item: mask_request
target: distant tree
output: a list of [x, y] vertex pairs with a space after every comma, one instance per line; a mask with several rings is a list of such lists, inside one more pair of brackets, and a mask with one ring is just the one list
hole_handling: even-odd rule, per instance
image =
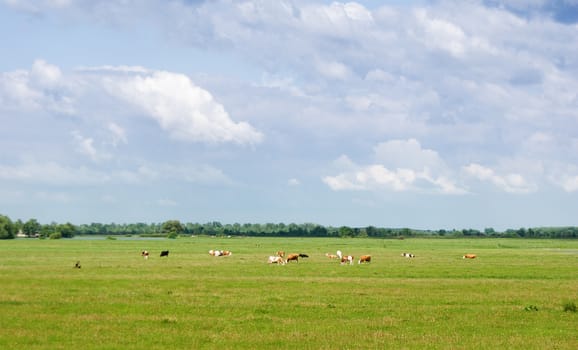
[[162, 233], [166, 235], [170, 238], [175, 238], [179, 235], [183, 233], [185, 229], [179, 220], [168, 220], [162, 224]]
[[9, 217], [2, 215], [0, 215], [0, 239], [11, 239], [15, 238], [16, 231], [16, 227], [15, 226], [12, 222]]
[[57, 233], [60, 233], [63, 238], [73, 238], [76, 233], [76, 229], [74, 225], [70, 223], [64, 223], [66, 224], [61, 224], [57, 225], [56, 230]]
[[354, 232], [352, 228], [347, 226], [341, 226], [339, 229], [339, 236], [342, 237], [352, 237], [354, 236]]
[[39, 222], [35, 219], [30, 219], [25, 223], [23, 224], [22, 228], [22, 232], [28, 236], [34, 236], [40, 233], [42, 225], [38, 223]]

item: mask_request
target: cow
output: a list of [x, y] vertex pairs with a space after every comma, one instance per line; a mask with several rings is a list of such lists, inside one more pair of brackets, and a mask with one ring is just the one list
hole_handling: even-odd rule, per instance
[[327, 253], [324, 255], [330, 259], [336, 259], [339, 257], [336, 255]]
[[231, 251], [215, 250], [209, 250], [209, 254], [213, 256], [228, 256], [232, 255], [232, 253]]
[[477, 256], [474, 254], [465, 254], [463, 257], [463, 259], [475, 259]]
[[415, 256], [414, 254], [410, 253], [402, 253], [401, 256], [403, 257], [410, 258], [414, 258]]
[[342, 256], [341, 260], [341, 264], [345, 264], [350, 263], [348, 264], [352, 265], [354, 260], [354, 256], [348, 255], [346, 256]]
[[145, 250], [141, 252], [141, 256], [144, 257], [145, 260], [147, 260], [149, 256], [149, 252], [146, 250]]
[[371, 256], [369, 255], [362, 255], [359, 260], [358, 263], [358, 264], [365, 263], [370, 263], [371, 261]]
[[309, 255], [302, 253], [301, 254], [300, 252], [299, 257], [304, 258], [308, 258], [309, 256]]
[[269, 256], [268, 261], [269, 264], [273, 264], [284, 265], [286, 264], [286, 262], [282, 257], [278, 256]]
[[81, 267], [80, 261], [77, 261], [74, 266], [74, 268], [76, 268], [80, 269]]
[[167, 250], [165, 251], [161, 251], [160, 256], [161, 257], [165, 256], [168, 257], [169, 255], [169, 251]]
[[283, 251], [277, 251], [276, 254], [277, 256], [283, 258], [285, 256], [285, 252]]
[[291, 261], [295, 261], [298, 262], [299, 258], [299, 254], [289, 254], [286, 259], [287, 262]]

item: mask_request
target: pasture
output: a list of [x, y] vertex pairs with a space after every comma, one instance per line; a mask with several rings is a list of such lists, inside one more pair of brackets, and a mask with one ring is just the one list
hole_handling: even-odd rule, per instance
[[[195, 237], [178, 239], [54, 240], [19, 239], [0, 242], [0, 349], [370, 349], [578, 349], [578, 313], [563, 311], [563, 303], [578, 303], [578, 241], [494, 239], [408, 239], [402, 240], [306, 238], [224, 238]], [[267, 264], [267, 258], [279, 250], [310, 255], [285, 265]], [[339, 250], [356, 257], [354, 265], [344, 265], [324, 255]], [[210, 249], [231, 250], [232, 256], [209, 256]], [[358, 265], [356, 260], [364, 254], [372, 256], [371, 263]], [[465, 253], [477, 254], [477, 259], [461, 259]], [[415, 253], [415, 258], [400, 257], [401, 252]], [[144, 249], [151, 253], [146, 261], [140, 254]], [[159, 257], [161, 250], [170, 250], [169, 257]], [[82, 268], [73, 268], [78, 260]]]

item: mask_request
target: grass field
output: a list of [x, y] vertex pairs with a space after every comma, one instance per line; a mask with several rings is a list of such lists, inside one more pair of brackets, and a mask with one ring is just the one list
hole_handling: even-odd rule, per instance
[[[264, 238], [193, 238], [145, 240], [43, 240], [25, 239], [0, 241], [0, 349], [358, 349], [578, 349], [578, 312], [564, 312], [563, 305], [578, 304], [578, 241], [493, 239], [407, 239], [403, 240]], [[343, 266], [323, 254], [339, 250], [351, 255], [372, 254], [373, 261], [366, 265]], [[278, 250], [309, 254], [309, 258], [283, 266], [266, 264], [267, 258]], [[208, 249], [224, 249], [234, 251], [231, 257], [208, 256]], [[475, 253], [479, 257], [473, 260], [461, 259], [465, 253]], [[139, 254], [145, 248], [152, 253], [146, 261]], [[415, 253], [415, 259], [401, 258], [401, 252]], [[171, 250], [168, 258], [159, 258], [160, 250]], [[76, 261], [81, 261], [82, 269], [72, 268]]]

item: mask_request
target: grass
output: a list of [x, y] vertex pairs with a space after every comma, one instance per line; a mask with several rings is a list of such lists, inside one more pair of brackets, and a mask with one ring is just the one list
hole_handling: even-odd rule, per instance
[[[283, 238], [218, 238], [197, 237], [172, 240], [78, 240], [23, 240], [0, 241], [0, 349], [217, 349], [369, 349], [464, 349], [474, 347], [484, 349], [510, 348], [515, 349], [577, 349], [577, 312], [564, 312], [562, 305], [574, 305], [578, 298], [578, 241], [485, 239], [408, 239], [402, 240]], [[334, 253], [338, 249], [351, 255], [372, 254], [372, 264], [344, 266], [324, 256], [326, 252]], [[267, 265], [267, 257], [278, 250], [308, 253], [310, 258], [283, 266]], [[231, 257], [210, 257], [208, 249], [224, 249], [234, 251]], [[464, 253], [477, 253], [478, 259], [466, 260], [461, 258]], [[416, 259], [401, 258], [400, 252], [413, 252]], [[146, 261], [139, 254], [145, 248], [152, 253]], [[159, 258], [159, 251], [169, 249], [169, 258]], [[81, 261], [82, 269], [72, 268], [76, 261]]]

